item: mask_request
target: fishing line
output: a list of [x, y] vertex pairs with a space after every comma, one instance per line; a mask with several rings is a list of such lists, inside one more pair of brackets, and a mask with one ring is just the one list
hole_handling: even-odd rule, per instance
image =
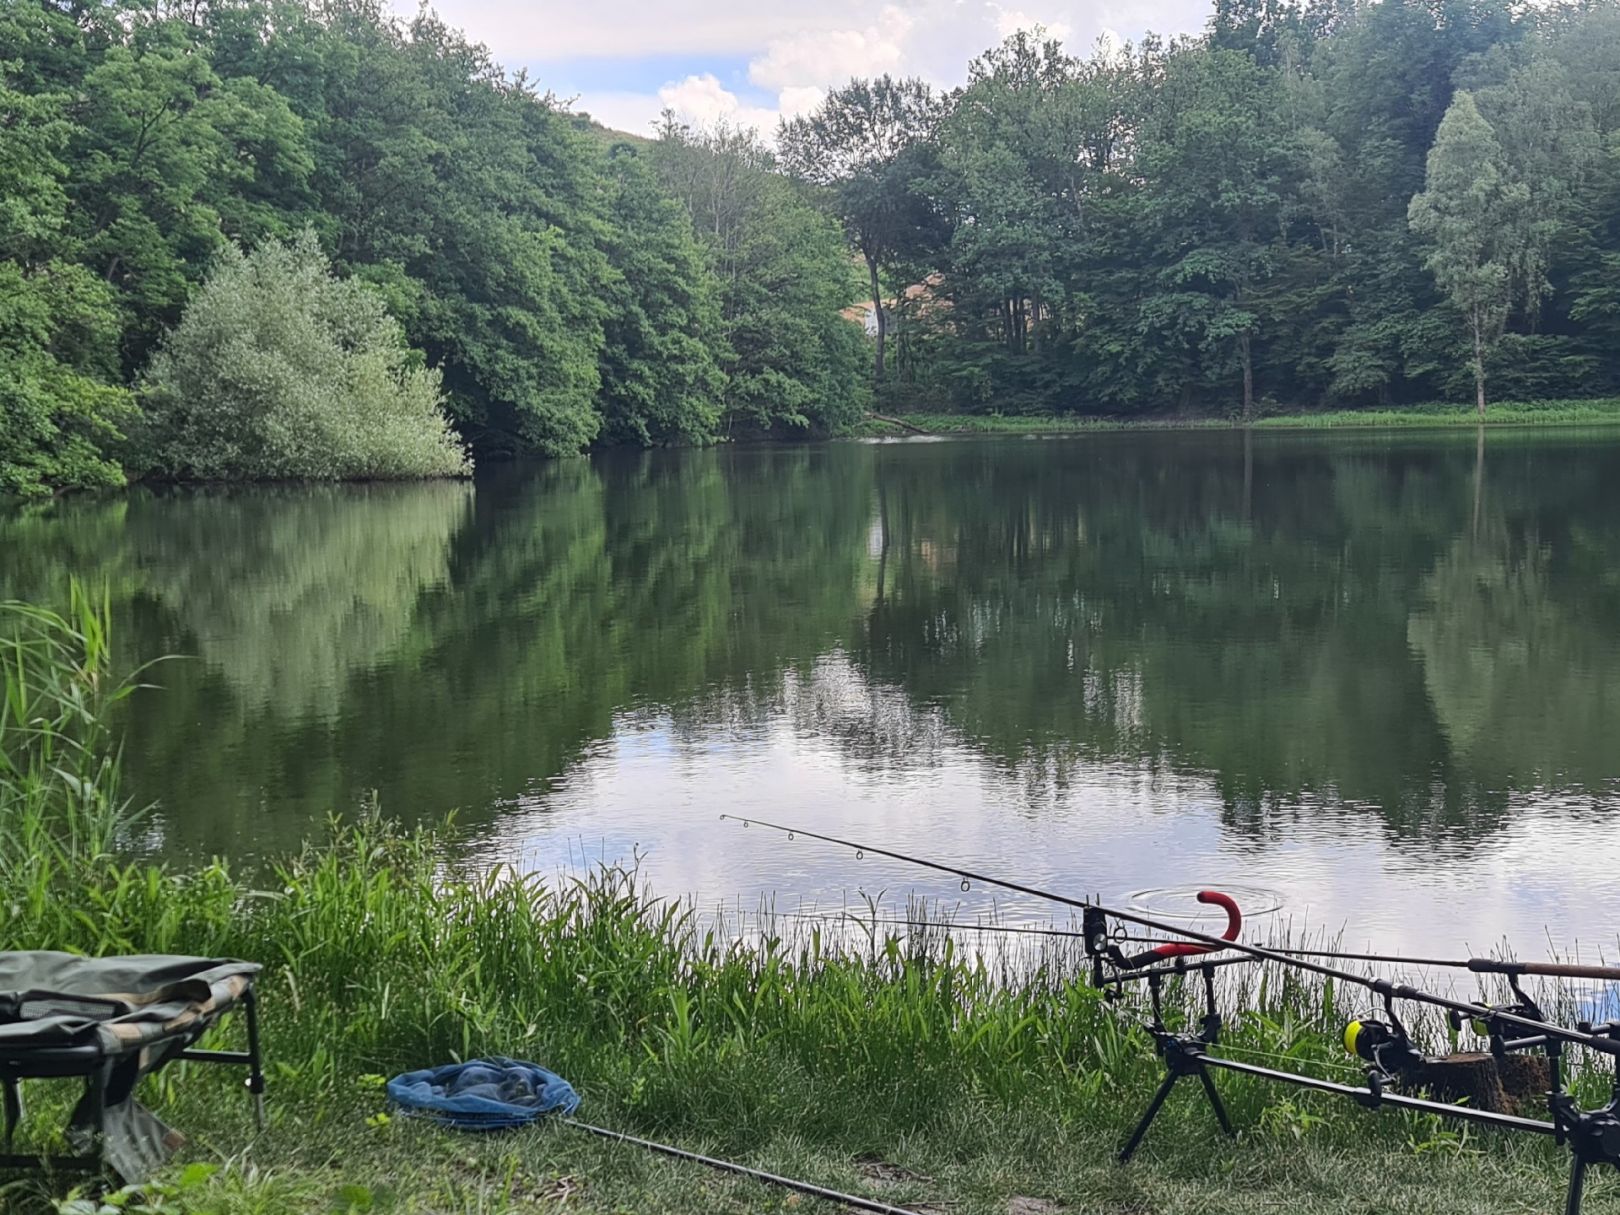
[[[824, 922], [845, 922], [861, 926], [881, 925], [907, 927], [924, 930], [962, 931], [1019, 935], [1033, 935], [1084, 940], [1086, 935], [1079, 930], [1065, 929], [890, 917], [868, 918], [855, 913], [811, 913], [772, 912], [760, 914], [762, 920], [776, 918]], [[1401, 955], [1298, 948], [1284, 945], [1268, 946], [1274, 952], [1290, 956], [1372, 962], [1415, 967], [1470, 969], [1470, 960], [1411, 957]], [[1121, 943], [1164, 944], [1164, 938], [1121, 934], [1110, 939]], [[1605, 974], [1573, 977], [1609, 977], [1620, 980], [1620, 968], [1594, 967]], [[1554, 963], [1525, 963], [1521, 965], [1540, 967], [1566, 964]], [[1612, 976], [1606, 973], [1613, 968]]]

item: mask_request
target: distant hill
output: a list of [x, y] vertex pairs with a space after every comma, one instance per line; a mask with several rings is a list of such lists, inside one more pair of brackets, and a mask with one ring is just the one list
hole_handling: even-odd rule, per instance
[[598, 122], [586, 113], [578, 113], [570, 115], [577, 130], [608, 144], [627, 143], [642, 147], [649, 146], [655, 141], [647, 136], [634, 134], [608, 127]]

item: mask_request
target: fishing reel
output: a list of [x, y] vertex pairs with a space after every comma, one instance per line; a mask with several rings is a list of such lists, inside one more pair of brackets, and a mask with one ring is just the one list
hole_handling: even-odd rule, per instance
[[1388, 1021], [1365, 1017], [1354, 1019], [1347, 1024], [1343, 1034], [1343, 1045], [1348, 1053], [1368, 1063], [1380, 1077], [1392, 1080], [1416, 1071], [1424, 1065], [1427, 1059], [1411, 1040], [1404, 1027], [1392, 1013], [1387, 1013]]
[[1546, 1017], [1539, 1005], [1520, 988], [1517, 975], [1508, 972], [1508, 983], [1516, 1000], [1512, 1004], [1484, 1005], [1485, 1015], [1472, 1015], [1453, 1010], [1447, 1011], [1447, 1023], [1453, 1032], [1460, 1032], [1466, 1027], [1479, 1037], [1488, 1039], [1490, 1053], [1499, 1060], [1511, 1052], [1535, 1048], [1544, 1048], [1556, 1067], [1562, 1044], [1544, 1033], [1511, 1038], [1507, 1036], [1512, 1024], [1500, 1018], [1513, 1017], [1539, 1022], [1545, 1021]]
[[1446, 1015], [1447, 1025], [1455, 1032], [1462, 1032], [1465, 1028], [1481, 1038], [1500, 1040], [1503, 1036], [1494, 1019], [1494, 1013], [1540, 1020], [1541, 1013], [1538, 1007], [1531, 1003], [1515, 1003], [1506, 1005], [1484, 1005], [1488, 1015], [1483, 1016], [1466, 1014], [1455, 1010], [1449, 1010]]

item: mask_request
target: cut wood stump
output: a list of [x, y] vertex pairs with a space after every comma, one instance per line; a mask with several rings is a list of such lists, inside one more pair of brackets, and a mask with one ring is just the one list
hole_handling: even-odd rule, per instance
[[1416, 1076], [1417, 1085], [1425, 1090], [1436, 1100], [1449, 1103], [1462, 1102], [1475, 1109], [1508, 1113], [1533, 1112], [1544, 1108], [1550, 1083], [1549, 1061], [1542, 1055], [1512, 1054], [1499, 1061], [1488, 1052], [1463, 1052], [1428, 1059]]
[[1552, 1084], [1550, 1064], [1546, 1056], [1539, 1054], [1510, 1054], [1498, 1062], [1499, 1074], [1510, 1104], [1510, 1112], [1522, 1114], [1545, 1114], [1547, 1110], [1547, 1096]]

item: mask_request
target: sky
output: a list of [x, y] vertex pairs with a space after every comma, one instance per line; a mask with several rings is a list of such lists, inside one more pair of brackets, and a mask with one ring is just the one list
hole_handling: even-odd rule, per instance
[[1165, 35], [1197, 32], [1209, 11], [1206, 0], [901, 0], [890, 3], [814, 0], [793, 4], [762, 0], [438, 0], [433, 5], [442, 17], [491, 49], [496, 59], [510, 69], [527, 68], [533, 80], [609, 127], [645, 135], [666, 106], [691, 122], [708, 124], [720, 119], [774, 131], [777, 121], [814, 108], [829, 89], [856, 75], [919, 76], [943, 88], [963, 83], [969, 59], [1018, 30], [1042, 27], [1080, 54], [1099, 41], [1133, 40], [1150, 31]]

